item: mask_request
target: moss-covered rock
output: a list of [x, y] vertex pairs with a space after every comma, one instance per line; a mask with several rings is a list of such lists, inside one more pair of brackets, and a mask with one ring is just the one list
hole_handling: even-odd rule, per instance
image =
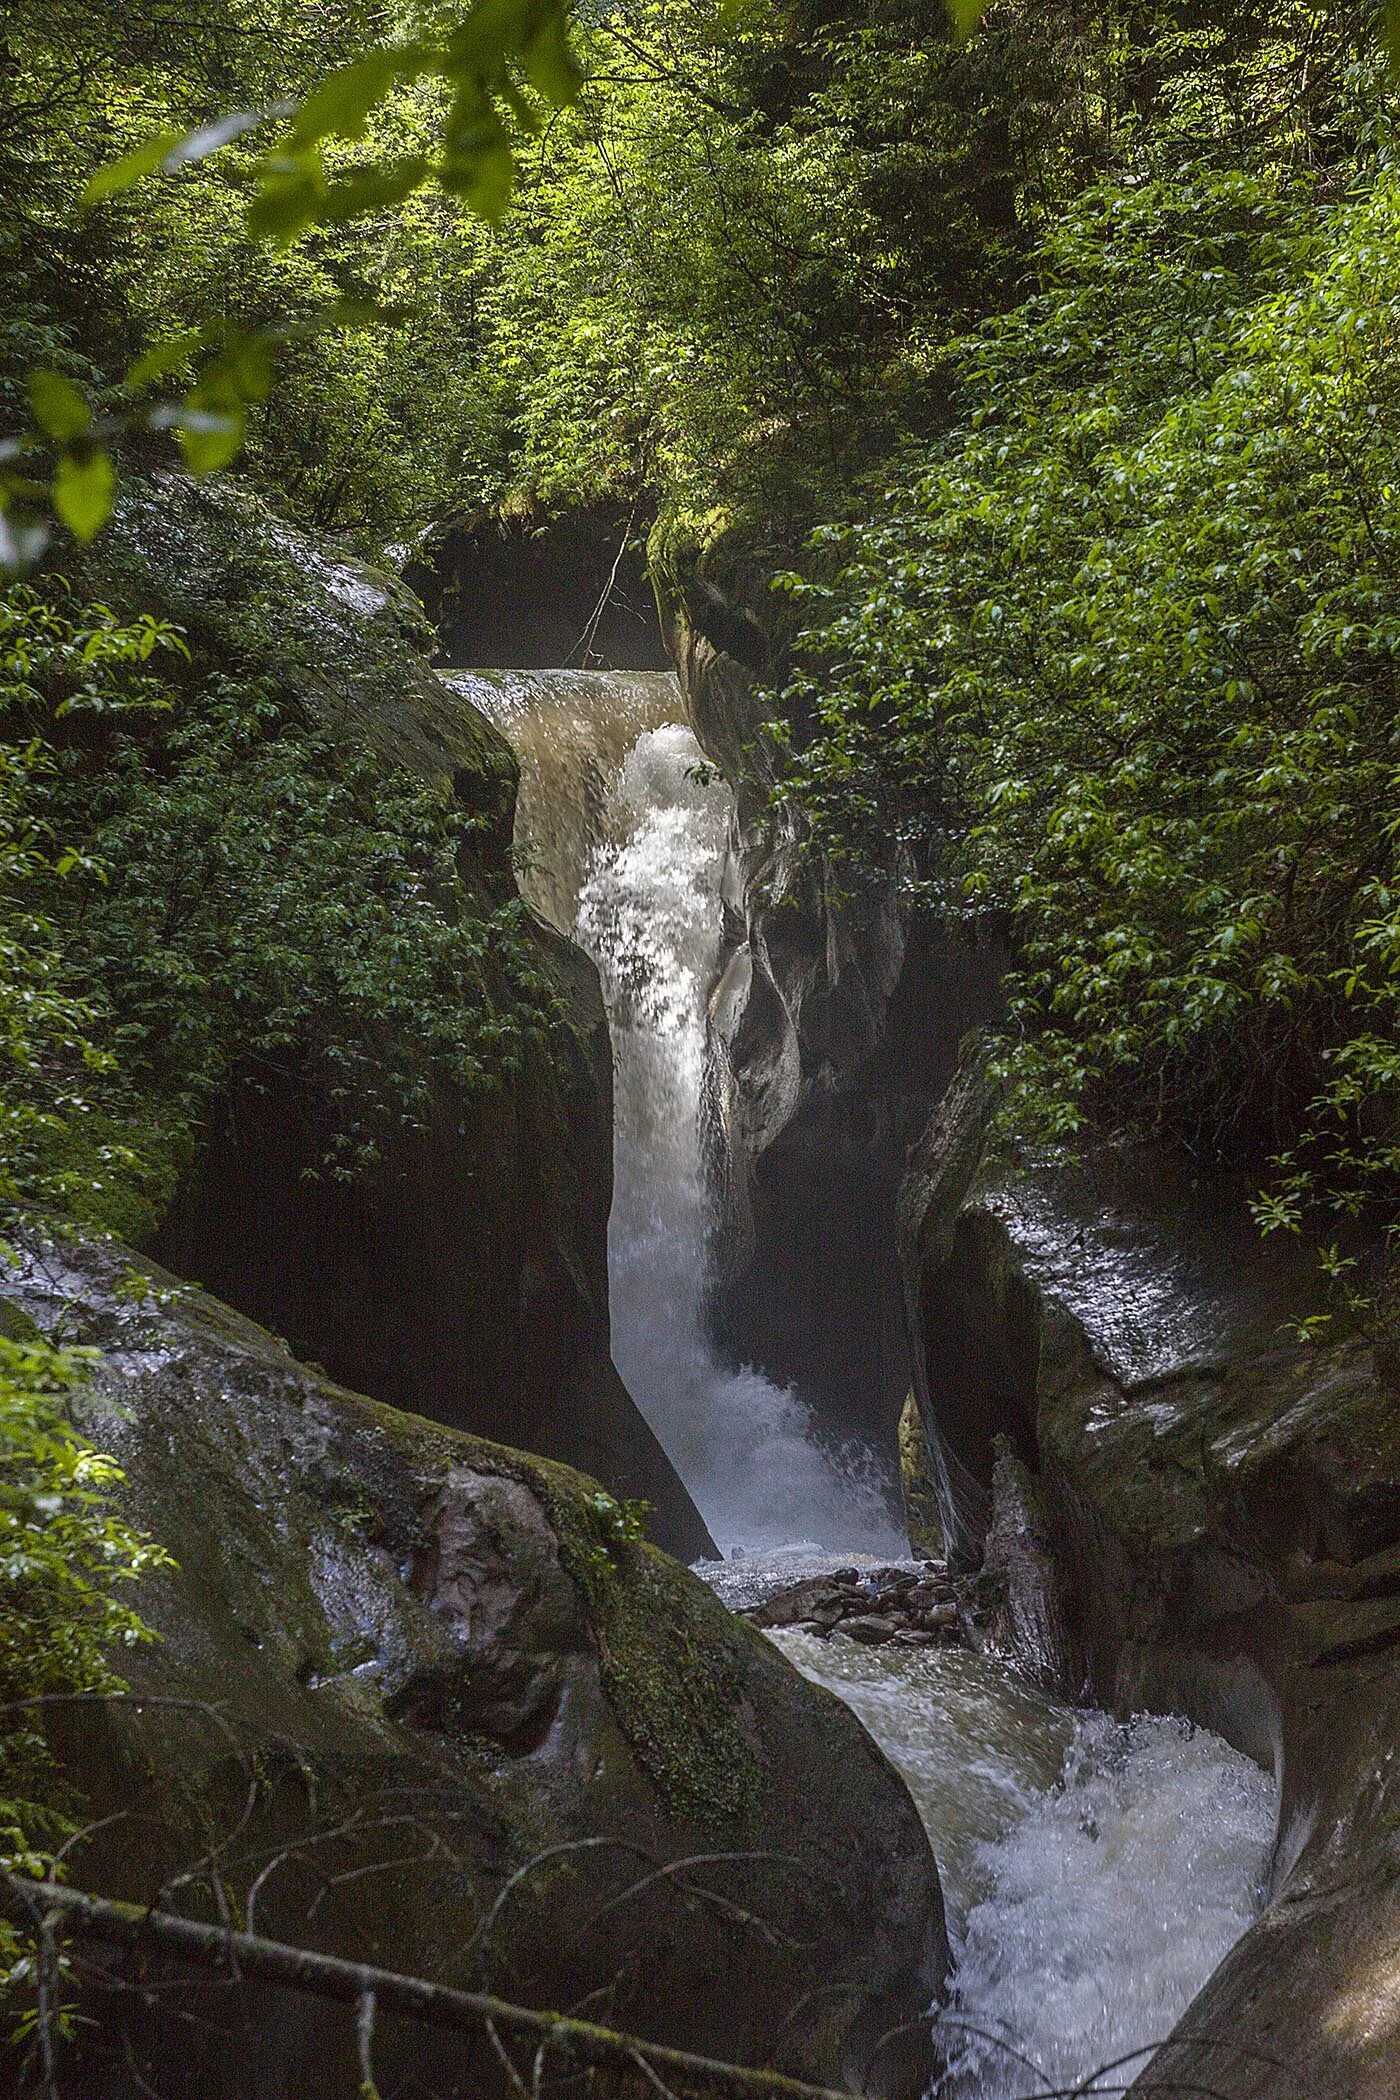
[[900, 1480], [908, 1538], [914, 1555], [928, 1559], [945, 1558], [945, 1545], [933, 1466], [915, 1395], [911, 1390], [906, 1399], [899, 1423]]
[[282, 520], [260, 496], [231, 479], [197, 483], [181, 473], [127, 478], [111, 525], [84, 556], [76, 578], [82, 589], [177, 623], [213, 661], [271, 680], [299, 701], [314, 720], [345, 744], [363, 747], [430, 780], [453, 781], [484, 815], [494, 815], [508, 845], [516, 769], [509, 747], [486, 719], [461, 703], [430, 667], [436, 640], [418, 601], [395, 577]]
[[902, 1240], [925, 1423], [938, 1442], [951, 1505], [969, 1558], [979, 1548], [998, 1459], [1037, 1473], [1038, 1535], [1054, 1543], [1076, 1654], [1070, 1678], [1119, 1711], [1183, 1711], [1280, 1773], [1283, 1798], [1269, 1909], [1229, 1956], [1142, 2082], [1251, 2100], [1380, 2100], [1400, 2089], [1400, 2026], [1393, 1985], [1400, 1945], [1400, 1404], [1365, 1340], [1301, 1341], [1298, 1324], [1317, 1310], [1316, 1287], [1297, 1247], [1257, 1237], [1241, 1188], [1152, 1151], [1107, 1151], [1076, 1166], [996, 1163], [985, 1152], [991, 1092], [974, 1066], [954, 1089], [915, 1157], [902, 1199]]
[[[53, 1711], [48, 1727], [64, 1773], [94, 1822], [69, 1864], [77, 1884], [210, 1917], [225, 1911], [266, 1934], [550, 2006], [588, 2005], [617, 2024], [737, 2060], [766, 2061], [868, 2092], [916, 2095], [927, 2072], [920, 2047], [875, 2049], [880, 2037], [926, 2008], [946, 1962], [937, 1878], [912, 1803], [859, 1725], [699, 1583], [639, 1538], [631, 1514], [579, 1474], [361, 1399], [294, 1361], [277, 1341], [209, 1297], [107, 1244], [34, 1233], [5, 1291], [23, 1313], [103, 1350], [84, 1424], [125, 1466], [124, 1509], [176, 1556], [139, 1597], [161, 1641], [130, 1659], [131, 1699]], [[145, 1965], [146, 1998], [104, 1999], [67, 2091], [110, 2099], [140, 2090], [127, 2061], [174, 2100], [318, 2100], [354, 2089], [354, 2024], [345, 2013], [262, 1992], [214, 1993], [158, 1979]], [[400, 2090], [409, 2068], [430, 2086], [489, 2094], [501, 2083], [490, 2056], [385, 2024], [377, 2042], [385, 2090]]]

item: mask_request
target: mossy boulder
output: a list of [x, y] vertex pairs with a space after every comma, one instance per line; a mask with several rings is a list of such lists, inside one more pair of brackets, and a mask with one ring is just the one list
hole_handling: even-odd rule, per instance
[[[856, 1722], [688, 1573], [641, 1539], [632, 1513], [573, 1471], [396, 1411], [341, 1389], [227, 1307], [111, 1244], [32, 1232], [6, 1298], [38, 1323], [101, 1349], [84, 1425], [124, 1465], [123, 1510], [170, 1549], [178, 1566], [146, 1580], [138, 1601], [160, 1641], [124, 1659], [132, 1696], [52, 1711], [48, 1726], [70, 1807], [92, 1824], [68, 1860], [76, 1885], [207, 1917], [230, 1915], [263, 1934], [552, 2007], [580, 2006], [659, 2040], [914, 2100], [928, 2074], [918, 2020], [941, 1982], [946, 1956], [937, 1876], [905, 1788]], [[353, 2020], [339, 2008], [158, 1973], [149, 1963], [121, 1971], [127, 1996], [94, 1989], [67, 2092], [113, 2100], [155, 2086], [172, 2100], [318, 2100], [356, 2089]], [[409, 2077], [487, 2096], [502, 2083], [491, 2053], [382, 2023], [375, 2046], [386, 2093]], [[879, 2039], [910, 2020], [915, 2042]]]
[[967, 1560], [981, 1550], [999, 1466], [1034, 1484], [1040, 1541], [1052, 1543], [1074, 1654], [1070, 1678], [1117, 1711], [1179, 1711], [1218, 1731], [1281, 1777], [1280, 1825], [1268, 1909], [1227, 1958], [1143, 2081], [1251, 2100], [1382, 2100], [1400, 2088], [1400, 2022], [1393, 1985], [1400, 1955], [1400, 1400], [1364, 1338], [1302, 1341], [1299, 1326], [1319, 1309], [1315, 1278], [1294, 1243], [1259, 1240], [1242, 1186], [1150, 1149], [1106, 1149], [1075, 1164], [997, 1161], [986, 1148], [994, 1092], [974, 1060], [951, 1093], [913, 1160], [901, 1201], [901, 1238], [923, 1420], [941, 1467], [945, 1506]]

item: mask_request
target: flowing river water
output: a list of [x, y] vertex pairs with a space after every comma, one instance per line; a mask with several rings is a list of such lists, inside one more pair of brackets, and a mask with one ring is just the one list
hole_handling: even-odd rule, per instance
[[[727, 1556], [700, 1570], [733, 1608], [744, 1608], [810, 1571], [907, 1555], [876, 1455], [826, 1440], [801, 1397], [716, 1354], [705, 1319], [711, 1219], [702, 1131], [706, 1006], [721, 942], [720, 884], [730, 821], [729, 791], [704, 765], [670, 673], [459, 672], [453, 682], [502, 727], [522, 761], [517, 827], [521, 890], [549, 921], [578, 939], [599, 965], [612, 1034], [615, 1070], [615, 1193], [609, 1241], [614, 1360]], [[845, 1700], [903, 1775], [926, 1826], [944, 1885], [955, 1964], [950, 2001], [934, 2016], [946, 2063], [937, 2100], [1029, 2100], [1034, 2094], [1123, 2092], [1261, 1905], [1275, 1827], [1274, 1781], [1215, 1736], [1168, 1717], [1129, 1722], [1058, 1704], [998, 1662], [954, 1649], [902, 1650], [786, 1631], [773, 1636], [801, 1672]]]

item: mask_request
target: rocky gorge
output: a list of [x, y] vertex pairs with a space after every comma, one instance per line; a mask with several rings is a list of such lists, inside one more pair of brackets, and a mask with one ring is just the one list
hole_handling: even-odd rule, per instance
[[[819, 1200], [820, 1172], [786, 1177], [778, 1160], [853, 1128], [884, 1205], [860, 1224], [861, 1268], [877, 1266], [891, 1234], [911, 1392], [900, 1441], [908, 1514], [949, 1558], [915, 1573], [836, 1571], [809, 1577], [757, 1607], [756, 1623], [879, 1647], [971, 1639], [1053, 1694], [1128, 1715], [1175, 1714], [1216, 1733], [1278, 1780], [1279, 1804], [1263, 1914], [1239, 1938], [1147, 2068], [1127, 2057], [1115, 2075], [1142, 2089], [1317, 2100], [1378, 2100], [1400, 2081], [1400, 2024], [1394, 1992], [1397, 1867], [1390, 1794], [1397, 1726], [1392, 1535], [1400, 1505], [1400, 1415], [1390, 1358], [1360, 1337], [1322, 1346], [1307, 1330], [1321, 1303], [1317, 1273], [1287, 1237], [1262, 1243], [1242, 1185], [1161, 1150], [1099, 1148], [1075, 1165], [1003, 1148], [982, 1037], [998, 1020], [999, 947], [911, 950], [893, 900], [856, 907], [828, 899], [781, 822], [739, 819], [728, 873], [733, 953], [711, 1011], [723, 1096], [738, 1304], [745, 1302], [744, 1269], [783, 1260], [787, 1212], [807, 1210], [851, 1261], [851, 1221]], [[721, 763], [751, 769], [764, 737], [751, 697], [762, 650], [737, 656], [743, 623], [713, 617], [720, 592], [689, 587], [672, 615], [694, 720]], [[937, 1012], [919, 1032], [919, 1056], [887, 1059], [911, 996]]]
[[[482, 815], [463, 883], [531, 898], [530, 935], [567, 1018], [505, 1090], [436, 1104], [355, 1183], [307, 1175], [325, 1134], [316, 1071], [235, 1074], [145, 1251], [47, 1219], [23, 1225], [2, 1291], [6, 1328], [97, 1351], [80, 1421], [122, 1467], [121, 1510], [172, 1557], [141, 1589], [155, 1644], [123, 1660], [124, 1695], [53, 1710], [44, 1733], [77, 1828], [68, 1872], [87, 1891], [380, 1968], [596, 2018], [647, 2040], [865, 2095], [996, 2100], [1070, 2086], [1117, 2053], [1130, 2080], [1246, 2100], [1378, 2100], [1394, 2086], [1400, 2029], [1390, 2016], [1397, 1451], [1389, 1373], [1365, 1342], [1299, 1339], [1317, 1290], [1291, 1249], [1261, 1245], [1236, 1186], [1121, 1148], [1064, 1164], [1000, 1150], [980, 1031], [996, 1021], [1002, 952], [907, 928], [893, 888], [853, 909], [813, 888], [810, 865], [749, 800], [752, 671], [671, 611], [680, 672], [439, 671], [404, 587], [290, 535], [250, 498], [169, 480], [136, 499], [102, 552], [104, 589], [156, 603], [206, 646], [249, 648], [319, 722]], [[84, 1998], [100, 2012], [65, 2088], [77, 2094], [329, 2095], [352, 2087], [361, 2046], [343, 2012], [250, 1980], [237, 1989], [251, 2056], [194, 2019], [199, 1976], [140, 1943], [87, 1965]], [[382, 2015], [374, 2060], [453, 2090], [513, 2090], [499, 2053]], [[1033, 1909], [1059, 1884], [1078, 1915], [1057, 1955]], [[1180, 1849], [1197, 1819], [1216, 1850]]]

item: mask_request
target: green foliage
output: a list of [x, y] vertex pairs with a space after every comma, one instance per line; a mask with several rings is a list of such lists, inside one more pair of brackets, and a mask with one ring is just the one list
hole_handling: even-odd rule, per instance
[[476, 847], [480, 821], [402, 771], [390, 775], [369, 755], [351, 755], [289, 718], [271, 691], [214, 677], [152, 748], [142, 735], [117, 736], [98, 770], [80, 760], [61, 773], [56, 797], [109, 871], [100, 898], [66, 925], [69, 956], [86, 981], [111, 986], [108, 1013], [123, 1065], [146, 1076], [167, 1114], [192, 1127], [232, 1069], [275, 1071], [291, 1054], [336, 1107], [327, 1162], [339, 1174], [371, 1162], [385, 1126], [425, 1116], [434, 1087], [445, 1081], [472, 1092], [518, 1074], [529, 1042], [542, 1040], [553, 1015], [520, 900], [479, 906], [459, 880], [458, 857]]
[[585, 42], [589, 78], [575, 108], [558, 122], [485, 276], [478, 317], [514, 440], [513, 478], [531, 495], [552, 503], [637, 496], [693, 517], [742, 506], [769, 531], [812, 506], [926, 410], [917, 385], [930, 347], [1003, 300], [1026, 246], [1016, 223], [1017, 169], [1039, 152], [1063, 69], [1053, 54], [1054, 33], [1022, 25], [961, 50], [936, 17], [888, 4], [860, 11], [748, 11], [721, 41], [704, 0], [654, 0], [602, 21]]
[[[153, 1637], [122, 1593], [148, 1573], [170, 1563], [167, 1555], [119, 1518], [110, 1508], [110, 1492], [123, 1478], [116, 1464], [92, 1448], [72, 1423], [72, 1408], [94, 1364], [94, 1352], [0, 1334], [0, 1578], [5, 1596], [0, 1618], [0, 1865], [10, 1872], [44, 1874], [65, 1823], [52, 1806], [52, 1777], [42, 1724], [45, 1697], [121, 1690], [111, 1656]], [[11, 1985], [24, 1979], [18, 1937], [10, 1926], [0, 1926], [0, 1961]]]
[[621, 1500], [601, 1489], [588, 1497], [588, 1507], [598, 1534], [599, 1543], [590, 1549], [593, 1565], [604, 1571], [624, 1547], [645, 1543], [647, 1536], [646, 1521], [651, 1505], [643, 1500]]
[[[582, 76], [567, 34], [567, 0], [479, 0], [436, 33], [380, 44], [317, 80], [301, 98], [226, 113], [180, 134], [163, 125], [87, 177], [83, 203], [102, 207], [152, 176], [181, 177], [276, 121], [283, 127], [269, 148], [236, 171], [251, 192], [242, 215], [250, 239], [286, 248], [313, 228], [334, 227], [394, 211], [427, 183], [490, 222], [500, 219], [515, 189], [518, 139], [540, 132], [544, 112], [573, 102]], [[273, 386], [275, 358], [299, 335], [344, 325], [348, 302], [337, 298], [316, 315], [237, 324], [204, 314], [196, 327], [136, 359], [121, 390], [107, 389], [100, 413], [74, 376], [42, 366], [30, 375], [30, 424], [0, 450], [0, 569], [24, 567], [39, 556], [47, 539], [46, 504], [80, 541], [92, 538], [110, 516], [116, 484], [113, 442], [132, 433], [175, 431], [186, 467], [200, 476], [227, 466], [244, 447], [248, 407], [265, 401]], [[370, 122], [383, 104], [405, 92], [414, 95], [420, 131], [435, 133], [437, 150], [394, 153]], [[151, 381], [166, 378], [193, 357], [197, 367], [193, 383], [179, 395], [152, 401], [139, 398]], [[373, 301], [351, 300], [357, 325], [378, 318]], [[31, 63], [41, 72], [54, 55], [42, 47]]]
[[237, 1073], [254, 1080], [295, 1058], [333, 1105], [324, 1136], [327, 1170], [345, 1176], [371, 1163], [386, 1129], [420, 1119], [442, 1084], [476, 1092], [510, 1078], [556, 1018], [522, 904], [476, 900], [459, 873], [482, 821], [407, 775], [340, 751], [264, 684], [206, 673], [177, 688], [160, 667], [184, 668], [184, 643], [156, 620], [121, 623], [108, 609], [14, 584], [0, 601], [0, 973], [0, 1049], [9, 1071], [0, 1118], [0, 1199], [53, 1204], [137, 1238], [161, 1208], [211, 1097]]
[[166, 1557], [110, 1512], [110, 1489], [122, 1479], [118, 1466], [94, 1450], [72, 1424], [71, 1405], [96, 1359], [92, 1351], [58, 1348], [42, 1340], [18, 1341], [0, 1334], [0, 1571], [6, 1587], [6, 1609], [0, 1616], [0, 1685], [6, 1702], [59, 1690], [116, 1688], [118, 1682], [108, 1660], [111, 1650], [152, 1638], [119, 1594], [119, 1587], [166, 1563]]
[[1386, 1234], [1400, 1221], [1400, 733], [1395, 702], [1400, 402], [1392, 345], [1400, 281], [1400, 185], [1386, 149], [1364, 148], [1348, 185], [1289, 168], [1183, 160], [1157, 138], [1123, 177], [1089, 189], [1045, 246], [1042, 294], [955, 348], [946, 367], [964, 416], [945, 440], [906, 459], [876, 523], [826, 533], [811, 577], [786, 579], [811, 619], [807, 663], [774, 729], [790, 750], [787, 788], [834, 864], [886, 864], [892, 838], [925, 897], [953, 919], [1004, 922], [1019, 952], [1004, 1060], [1019, 1128], [1058, 1141], [1090, 1126], [1163, 1132], [1207, 1158], [1275, 1163], [1260, 1222], [1329, 1236], [1353, 1219]]
[[63, 831], [56, 791], [65, 760], [51, 739], [57, 726], [161, 711], [170, 704], [151, 664], [157, 653], [178, 650], [178, 639], [157, 621], [120, 622], [105, 606], [84, 607], [79, 618], [67, 616], [28, 587], [16, 584], [0, 600], [0, 1054], [6, 1079], [0, 1094], [0, 1203], [39, 1202], [86, 1207], [120, 1176], [140, 1170], [136, 1154], [104, 1105], [114, 1081], [114, 1057], [101, 1023], [102, 988], [84, 983], [66, 951], [60, 923], [103, 879], [100, 864], [84, 844]]

